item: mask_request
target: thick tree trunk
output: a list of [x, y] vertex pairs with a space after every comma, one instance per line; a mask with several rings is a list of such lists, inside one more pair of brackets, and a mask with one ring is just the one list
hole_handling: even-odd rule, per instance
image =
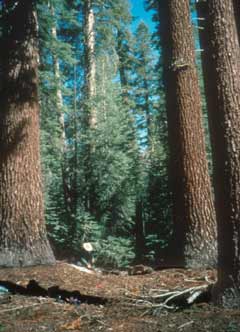
[[[169, 260], [170, 264], [194, 267], [212, 266], [216, 264], [216, 227], [212, 193], [205, 147], [205, 143], [201, 107], [200, 93], [195, 62], [193, 34], [190, 18], [189, 0], [171, 0], [165, 6], [165, 13], [161, 25], [163, 47], [164, 75], [166, 90], [170, 158], [169, 177], [173, 200], [173, 239], [170, 247]], [[159, 5], [159, 14], [163, 15]]]
[[39, 149], [39, 111], [37, 86], [38, 82], [37, 74], [38, 56], [36, 39], [37, 35], [37, 20], [34, 8], [33, 1], [22, 0], [11, 7], [8, 1], [4, 1], [4, 24], [2, 58], [2, 63], [4, 83], [0, 93], [0, 225], [0, 266], [20, 266], [53, 263], [54, 259], [53, 254], [48, 242], [44, 220], [44, 216], [41, 173]]
[[225, 306], [234, 307], [240, 307], [239, 300], [240, 276], [240, 228], [239, 224], [240, 208], [240, 97], [240, 81], [239, 77], [240, 69], [240, 47], [237, 30], [237, 25], [234, 19], [233, 0], [209, 0], [207, 4], [207, 9], [208, 29], [206, 32], [209, 41], [208, 48], [210, 52], [208, 69], [205, 73], [206, 86], [209, 94], [211, 90], [211, 107], [209, 107], [209, 113], [210, 125], [213, 147], [214, 185], [216, 200], [215, 204], [217, 216], [219, 252], [218, 255], [218, 281], [214, 291], [214, 295], [215, 301]]

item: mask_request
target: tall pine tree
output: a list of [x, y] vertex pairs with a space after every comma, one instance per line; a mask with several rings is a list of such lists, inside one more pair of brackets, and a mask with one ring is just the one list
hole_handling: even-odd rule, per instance
[[170, 153], [169, 181], [173, 200], [173, 239], [169, 254], [173, 260], [172, 264], [192, 266], [213, 266], [216, 262], [216, 229], [212, 195], [206, 155], [204, 134], [202, 124], [201, 105], [195, 61], [193, 34], [190, 19], [190, 13], [189, 2], [184, 0], [180, 1], [171, 0], [167, 3], [159, 2], [150, 2], [157, 10], [160, 27], [162, 52], [164, 67], [164, 81], [166, 89], [168, 124], [168, 130]]
[[240, 159], [239, 151], [240, 137], [240, 118], [239, 114], [240, 104], [240, 81], [237, 73], [240, 71], [240, 47], [237, 29], [237, 23], [234, 18], [234, 11], [233, 2], [229, 0], [225, 0], [220, 2], [212, 0], [207, 2], [205, 9], [206, 27], [204, 39], [207, 48], [204, 50], [209, 52], [208, 57], [205, 53], [205, 64], [207, 69], [204, 73], [206, 91], [208, 102], [208, 107], [213, 155], [215, 202], [218, 230], [218, 280], [213, 292], [215, 301], [227, 307], [239, 307], [239, 299], [238, 294], [240, 282], [239, 277], [240, 264], [239, 257], [239, 248], [240, 234], [239, 227], [240, 199], [239, 195], [240, 191], [239, 185], [240, 171], [239, 163]]

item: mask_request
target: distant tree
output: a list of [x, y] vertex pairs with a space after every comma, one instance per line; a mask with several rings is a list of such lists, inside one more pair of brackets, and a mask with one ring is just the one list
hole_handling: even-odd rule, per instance
[[108, 225], [106, 232], [113, 235], [120, 234], [125, 227], [131, 227], [125, 224], [126, 220], [130, 221], [133, 214], [133, 208], [128, 205], [133, 205], [135, 194], [133, 190], [132, 167], [134, 152], [131, 140], [128, 109], [122, 105], [120, 84], [113, 82], [114, 74], [113, 69], [115, 65], [114, 60], [109, 57], [103, 56], [98, 59], [98, 66], [99, 66], [97, 78], [98, 89], [97, 89], [99, 101], [98, 104], [98, 117], [99, 125], [95, 133], [96, 148], [94, 164], [94, 168], [97, 180], [98, 196], [100, 205], [101, 215], [105, 215]]
[[158, 11], [159, 28], [162, 50], [162, 56], [164, 68], [164, 81], [166, 92], [169, 143], [170, 153], [169, 179], [173, 202], [173, 239], [169, 254], [173, 264], [191, 266], [213, 266], [216, 262], [216, 227], [212, 193], [205, 148], [205, 141], [202, 120], [200, 95], [195, 60], [193, 34], [190, 18], [189, 1], [185, 0], [178, 1], [172, 0], [167, 3], [163, 1], [156, 1], [151, 4]]
[[36, 14], [35, 1], [24, 0], [17, 2], [3, 1], [2, 29], [3, 29], [1, 52], [1, 65], [4, 84], [1, 88], [0, 95], [0, 224], [0, 266], [21, 266], [54, 263], [54, 257], [47, 238], [44, 217], [41, 172], [39, 150], [39, 114], [38, 91], [38, 47], [37, 43], [38, 27]]
[[138, 179], [138, 188], [136, 206], [135, 224], [136, 242], [136, 255], [135, 262], [143, 262], [146, 258], [147, 253], [146, 242], [146, 226], [147, 221], [146, 214], [146, 205], [148, 181], [148, 169], [149, 157], [151, 153], [152, 136], [153, 104], [151, 100], [153, 93], [152, 83], [154, 78], [154, 71], [153, 56], [151, 46], [151, 36], [147, 26], [142, 22], [140, 22], [135, 33], [135, 42], [133, 46], [133, 54], [134, 58], [131, 65], [131, 82], [132, 94], [134, 98], [134, 107], [137, 137], [139, 149], [139, 165], [142, 170], [140, 175], [141, 179]]
[[132, 39], [132, 35], [131, 33], [126, 27], [122, 28], [123, 27], [118, 27], [117, 34], [117, 39], [116, 50], [118, 57], [118, 65], [119, 75], [121, 86], [123, 101], [129, 108], [131, 103], [131, 98], [129, 93], [130, 87], [130, 72], [132, 68], [134, 59], [133, 60]]
[[138, 111], [138, 115], [142, 120], [140, 124], [141, 128], [145, 130], [145, 137], [144, 144], [147, 149], [151, 152], [152, 125], [153, 127], [152, 121], [154, 110], [154, 103], [157, 104], [153, 99], [154, 90], [155, 88], [155, 100], [156, 98], [156, 85], [153, 84], [156, 82], [156, 76], [154, 70], [154, 60], [153, 53], [151, 47], [151, 36], [147, 26], [143, 21], [138, 26], [136, 30], [135, 37], [136, 41], [135, 50], [135, 62], [133, 66], [134, 70], [135, 79], [133, 79], [133, 86], [135, 89], [135, 100], [136, 108]]
[[120, 86], [119, 82], [114, 81], [115, 75], [117, 56], [115, 59], [105, 54], [97, 57], [97, 104], [97, 124], [96, 128], [92, 134], [92, 138], [95, 143], [95, 149], [92, 161], [93, 175], [95, 182], [95, 193], [96, 219], [98, 224], [101, 228], [101, 239], [94, 239], [99, 247], [99, 257], [105, 243], [107, 243], [111, 251], [106, 258], [106, 262], [101, 264], [106, 264], [108, 260], [116, 261], [118, 258], [113, 256], [117, 249], [116, 242], [121, 243], [122, 248], [117, 247], [127, 256], [133, 254], [133, 248], [129, 248], [129, 244], [132, 244], [132, 235], [135, 199], [136, 195], [135, 190], [135, 177], [133, 174], [133, 165], [135, 165], [135, 150], [132, 144], [131, 127], [129, 127], [129, 117], [128, 108], [122, 104], [122, 99]]
[[239, 148], [240, 144], [240, 82], [239, 78], [240, 66], [240, 45], [238, 37], [236, 20], [234, 18], [234, 13], [233, 2], [230, 0], [225, 0], [221, 1], [209, 0], [204, 12], [207, 21], [204, 40], [209, 56], [205, 58], [206, 68], [204, 75], [206, 86], [206, 91], [209, 102], [208, 107], [213, 154], [213, 160], [215, 200], [218, 230], [218, 280], [213, 292], [215, 301], [227, 307], [239, 307], [240, 269], [240, 258], [239, 254], [240, 232], [239, 226], [240, 204], [240, 152]]
[[[166, 234], [166, 227], [169, 232], [169, 219], [167, 215], [169, 204], [168, 198], [166, 201], [167, 192], [166, 183], [167, 185], [166, 162], [167, 154], [166, 141], [164, 137], [164, 131], [166, 135], [166, 127], [164, 124], [164, 98], [162, 92], [162, 86], [159, 81], [159, 75], [156, 69], [158, 57], [158, 53], [154, 51], [151, 34], [147, 26], [144, 22], [140, 22], [134, 35], [135, 41], [133, 48], [134, 58], [132, 62], [131, 80], [131, 94], [134, 99], [134, 108], [139, 150], [139, 165], [142, 173], [138, 176], [138, 187], [136, 211], [136, 217], [139, 243], [138, 248], [138, 261], [140, 261], [140, 253], [142, 253], [142, 260], [147, 260], [152, 262], [158, 258], [159, 250], [167, 243]], [[144, 237], [145, 246], [141, 242]], [[139, 225], [141, 220], [143, 225]], [[144, 233], [141, 236], [140, 232]]]
[[[95, 48], [95, 16], [93, 4], [93, 0], [84, 0], [84, 32], [85, 62], [84, 66], [85, 74], [85, 88], [86, 98], [89, 103], [94, 102], [90, 100], [96, 95], [96, 71]], [[96, 124], [96, 110], [92, 105], [85, 108], [88, 126], [91, 128], [94, 128]]]
[[[64, 198], [65, 213], [67, 217], [69, 226], [68, 235], [70, 244], [74, 236], [76, 225], [76, 205], [77, 201], [76, 184], [76, 166], [73, 161], [74, 167], [73, 165], [74, 170], [70, 171], [70, 163], [68, 159], [68, 149], [66, 127], [65, 121], [66, 113], [66, 107], [64, 104], [64, 97], [63, 95], [64, 85], [62, 81], [60, 64], [60, 60], [66, 61], [66, 55], [60, 58], [58, 50], [52, 48], [51, 51], [53, 66], [53, 72], [55, 89], [55, 96], [54, 100], [55, 108], [57, 112], [59, 133], [59, 141], [61, 165], [62, 190]], [[49, 7], [51, 14], [51, 37], [52, 41], [55, 46], [60, 44], [65, 46], [67, 52], [68, 48], [68, 56], [70, 59], [70, 64], [74, 67], [72, 56], [72, 50], [69, 43], [59, 40], [58, 29], [61, 31], [58, 27], [57, 17], [55, 14], [55, 8], [49, 1]], [[68, 9], [67, 5], [63, 2], [60, 7], [64, 14]], [[77, 150], [74, 143], [73, 145], [74, 155], [73, 159], [76, 160], [76, 156]], [[75, 76], [73, 72], [72, 78], [73, 82], [73, 91], [75, 91]], [[75, 116], [76, 110], [74, 109], [72, 117], [73, 123], [75, 120]], [[72, 102], [73, 106], [71, 107], [75, 109], [75, 101]], [[73, 138], [75, 144], [77, 139]], [[75, 92], [72, 93], [74, 99]], [[69, 16], [74, 14], [70, 12]], [[59, 3], [55, 3], [56, 7]], [[70, 20], [68, 17], [68, 25]], [[59, 25], [61, 26], [61, 20]]]
[[45, 202], [46, 207], [45, 212], [49, 235], [54, 245], [58, 244], [68, 246], [72, 246], [76, 225], [76, 209], [78, 197], [77, 190], [77, 154], [76, 115], [75, 80], [76, 56], [74, 48], [78, 37], [81, 26], [76, 20], [78, 6], [67, 1], [63, 0], [50, 0], [48, 1], [39, 1], [38, 6], [40, 65], [39, 69], [40, 83], [39, 85], [41, 106], [41, 147], [43, 170]]
[[85, 193], [85, 208], [96, 218], [96, 202], [95, 181], [93, 175], [93, 162], [95, 147], [95, 143], [92, 136], [97, 125], [97, 117], [95, 101], [96, 95], [96, 55], [95, 50], [96, 44], [95, 33], [96, 35], [95, 26], [95, 19], [94, 4], [92, 0], [84, 0], [83, 10], [84, 38], [84, 100], [84, 104], [82, 118], [83, 126], [82, 126], [84, 138], [84, 173], [85, 183], [83, 189]]
[[[83, 46], [84, 56], [79, 56], [81, 68], [77, 73], [78, 80], [84, 78], [84, 83], [81, 90], [77, 89], [79, 113], [78, 134], [78, 167], [77, 171], [79, 175], [78, 189], [77, 230], [74, 242], [75, 248], [82, 240], [93, 241], [98, 248], [97, 261], [101, 260], [102, 264], [108, 264], [108, 261], [115, 261], [115, 247], [117, 242], [125, 244], [119, 249], [125, 254], [127, 252], [133, 256], [132, 229], [132, 220], [135, 212], [134, 203], [135, 196], [134, 183], [136, 179], [133, 174], [135, 163], [135, 146], [131, 143], [136, 137], [132, 134], [134, 123], [131, 109], [123, 102], [121, 85], [117, 80], [119, 72], [118, 68], [119, 60], [117, 53], [117, 31], [120, 26], [127, 30], [127, 26], [122, 23], [125, 19], [122, 14], [123, 12], [118, 5], [122, 5], [122, 1], [115, 2], [107, 1], [90, 1], [94, 23], [91, 27], [92, 38], [88, 41], [90, 35], [86, 19], [86, 6], [82, 7], [79, 16], [85, 30], [85, 36]], [[105, 245], [111, 249], [106, 262], [102, 262], [102, 250]], [[94, 110], [94, 125], [89, 121]], [[88, 232], [90, 226], [98, 231]], [[94, 68], [94, 75], [90, 74], [92, 64]], [[80, 42], [75, 48], [78, 49], [82, 46]], [[90, 89], [89, 84], [94, 88]]]
[[[108, 203], [108, 211], [106, 211], [109, 215], [108, 229], [112, 230], [112, 235], [128, 234], [131, 238], [129, 231], [132, 230], [132, 222], [138, 219], [133, 214], [139, 208], [133, 208], [135, 203], [139, 206], [136, 201], [136, 189], [139, 173], [139, 158], [134, 109], [134, 100], [131, 83], [131, 73], [133, 66], [134, 59], [133, 54], [133, 37], [129, 27], [132, 19], [130, 13], [128, 0], [117, 0], [113, 2], [107, 0], [98, 12], [96, 8], [96, 37], [99, 41], [96, 45], [96, 53], [100, 60], [100, 64], [98, 71], [103, 76], [98, 84], [102, 89], [101, 95], [96, 98], [103, 100], [104, 104], [98, 102], [98, 107], [101, 113], [105, 114], [105, 125], [101, 134], [108, 136], [104, 138], [107, 142], [111, 139], [112, 143], [108, 143], [109, 158], [112, 150], [116, 151], [110, 167], [115, 173], [114, 177], [110, 176], [107, 188], [113, 194]], [[109, 68], [119, 81], [120, 85], [117, 85], [113, 82], [114, 76], [109, 75]], [[115, 179], [118, 179], [122, 183], [122, 187], [116, 187]], [[116, 88], [120, 89], [120, 94], [116, 100]], [[102, 190], [101, 197], [105, 200], [107, 196]], [[119, 157], [121, 154], [122, 162], [118, 165]], [[128, 160], [129, 164], [126, 170], [125, 161]], [[121, 147], [118, 145], [119, 139], [122, 141]], [[126, 155], [126, 143], [129, 152]], [[121, 170], [122, 176], [119, 178], [119, 170]], [[114, 138], [111, 134], [114, 127]], [[115, 128], [116, 124], [118, 120], [118, 128]], [[103, 163], [98, 160], [99, 166]], [[111, 78], [112, 82], [106, 82]], [[112, 102], [110, 102], [109, 96], [111, 96]], [[116, 188], [115, 193], [112, 188]], [[112, 170], [109, 174], [113, 175]], [[123, 136], [123, 127], [125, 132]], [[137, 234], [137, 225], [135, 229]], [[109, 63], [106, 63], [106, 58]]]

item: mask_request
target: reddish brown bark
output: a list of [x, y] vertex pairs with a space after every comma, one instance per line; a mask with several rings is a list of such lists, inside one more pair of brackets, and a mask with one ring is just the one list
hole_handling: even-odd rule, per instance
[[55, 261], [47, 237], [44, 219], [43, 199], [39, 147], [39, 118], [37, 65], [38, 61], [37, 42], [37, 19], [32, 0], [26, 1], [22, 0], [10, 6], [9, 1], [4, 1], [4, 20], [3, 43], [1, 63], [3, 71], [3, 78], [4, 84], [0, 92], [0, 266], [20, 266], [50, 263]]
[[189, 0], [170, 0], [165, 6], [165, 22], [162, 26], [163, 32], [163, 39], [165, 71], [165, 76], [170, 153], [170, 163], [169, 176], [173, 199], [173, 240], [170, 249], [170, 259], [174, 265], [197, 266], [213, 266], [216, 262], [216, 227], [212, 193], [205, 147], [205, 142], [201, 109], [200, 93], [195, 61], [193, 34], [190, 18]]
[[240, 67], [240, 47], [232, 0], [209, 0], [207, 3], [207, 35], [206, 42], [209, 52], [207, 70], [205, 74], [207, 92], [209, 96], [211, 95], [210, 103], [208, 108], [213, 148], [214, 174], [214, 185], [216, 200], [216, 207], [218, 231], [218, 243], [219, 247], [218, 262], [218, 281], [214, 291], [214, 298], [216, 302], [231, 307], [240, 307], [239, 299], [240, 277], [240, 229], [239, 225], [240, 207], [240, 92], [240, 81], [239, 77]]

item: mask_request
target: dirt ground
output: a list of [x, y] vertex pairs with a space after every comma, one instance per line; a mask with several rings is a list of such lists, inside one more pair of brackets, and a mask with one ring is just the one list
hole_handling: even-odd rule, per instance
[[195, 270], [173, 269], [158, 271], [149, 274], [137, 276], [106, 274], [96, 272], [91, 274], [80, 272], [77, 268], [65, 263], [59, 262], [54, 266], [44, 266], [16, 269], [0, 269], [0, 281], [9, 281], [26, 287], [30, 280], [34, 280], [45, 289], [54, 286], [70, 291], [78, 291], [82, 294], [103, 297], [107, 299], [107, 303], [103, 305], [97, 305], [68, 301], [55, 298], [13, 294], [0, 295], [0, 332], [39, 332], [43, 331], [50, 332], [78, 331], [87, 332], [107, 331], [120, 332], [225, 332], [240, 332], [240, 311], [221, 309], [204, 302], [181, 308], [168, 308], [160, 305], [156, 300], [159, 294], [169, 291], [182, 290], [209, 284], [214, 282], [216, 276], [214, 271], [207, 270]]

